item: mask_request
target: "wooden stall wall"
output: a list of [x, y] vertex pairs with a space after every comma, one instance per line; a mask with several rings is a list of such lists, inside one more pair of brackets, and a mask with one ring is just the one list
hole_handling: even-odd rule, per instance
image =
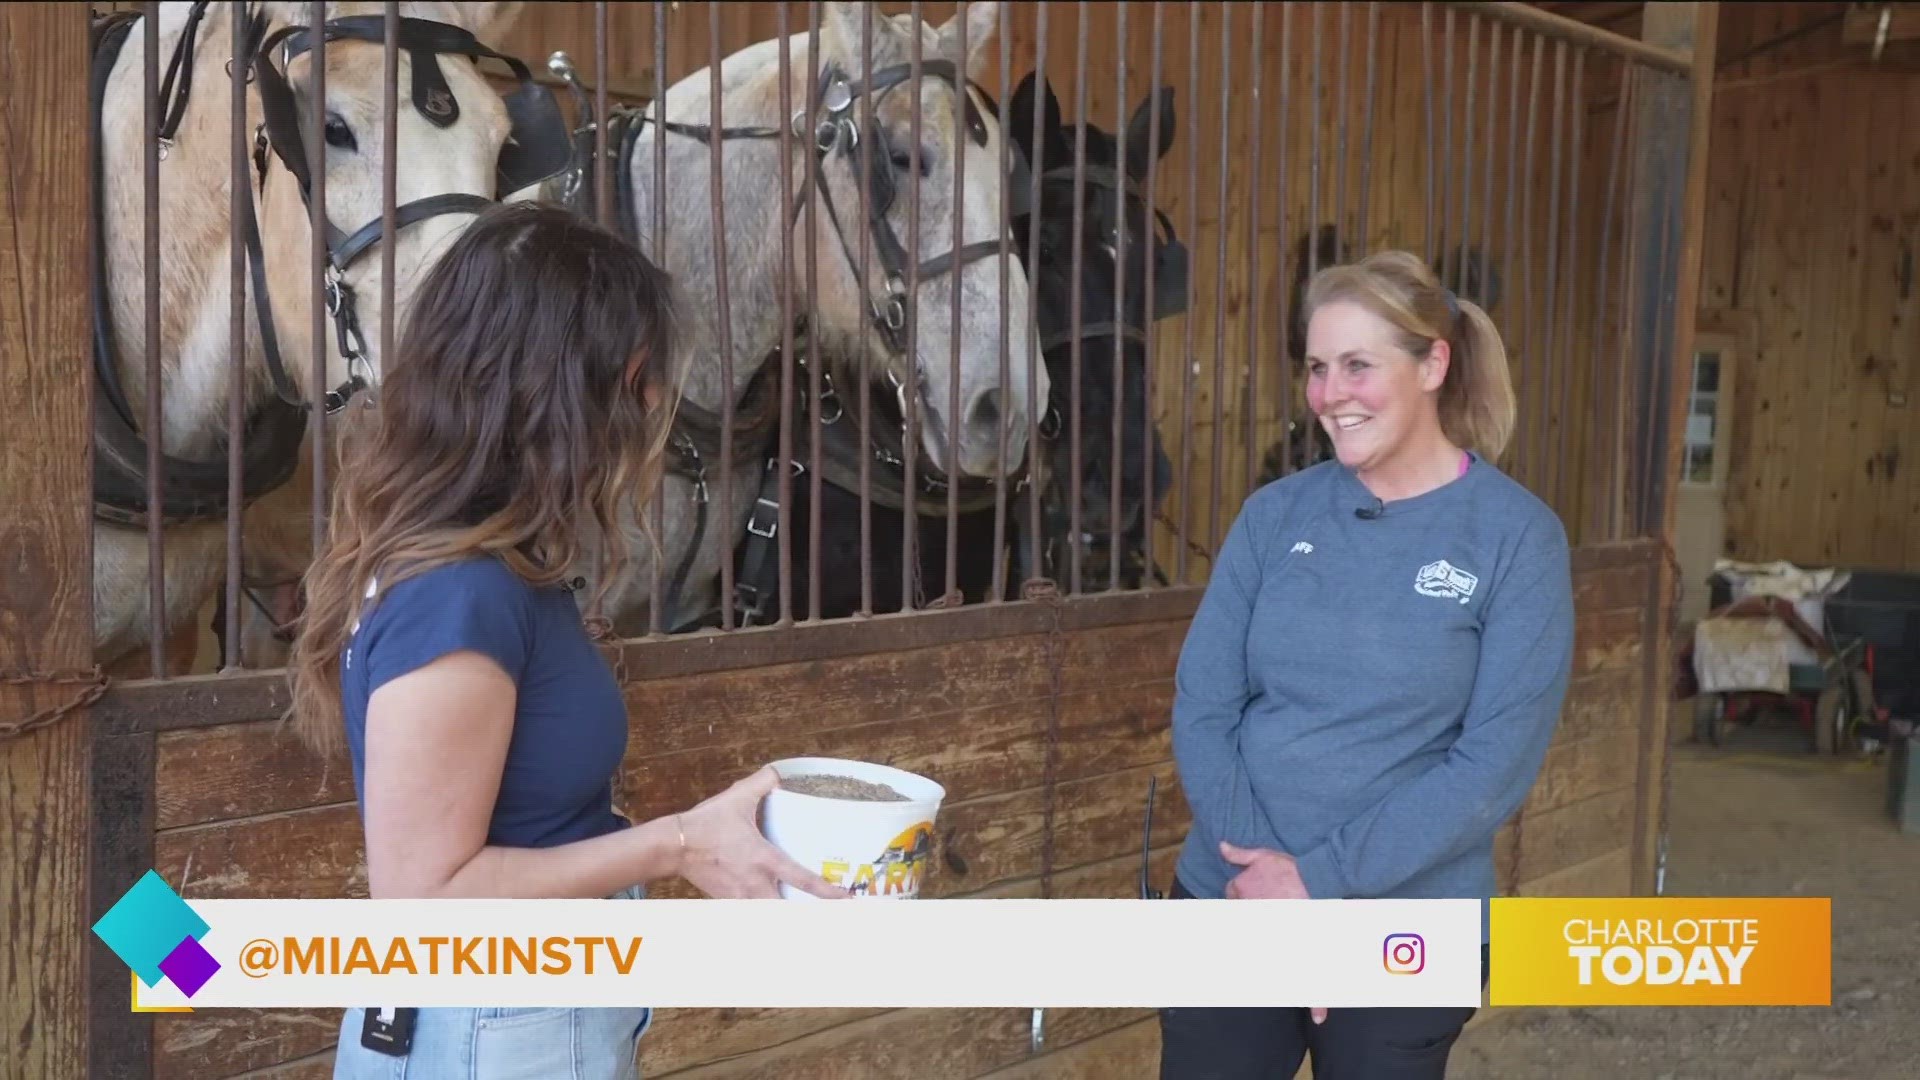
[[[1702, 289], [1702, 311], [1738, 337], [1724, 553], [1738, 559], [1897, 569], [1920, 567], [1920, 369], [1920, 306], [1914, 274], [1920, 243], [1920, 132], [1909, 120], [1920, 107], [1920, 42], [1894, 40], [1876, 63], [1869, 44], [1843, 41], [1843, 3], [1771, 3], [1725, 6], [1715, 98]], [[1742, 61], [1741, 55], [1808, 25], [1819, 27]]]
[[[1147, 780], [1160, 781], [1152, 844], [1154, 877], [1164, 889], [1189, 819], [1169, 746], [1172, 675], [1193, 599], [1191, 592], [1145, 600], [1131, 617], [1066, 618], [1058, 635], [1040, 618], [1011, 626], [975, 618], [979, 636], [895, 651], [818, 656], [648, 677], [645, 644], [627, 647], [633, 734], [618, 793], [624, 811], [643, 817], [684, 808], [768, 760], [803, 753], [848, 754], [925, 772], [949, 789], [925, 896], [1124, 897], [1135, 895]], [[1636, 824], [1656, 806], [1639, 768], [1650, 721], [1648, 663], [1657, 623], [1646, 614], [1660, 560], [1654, 544], [1588, 546], [1576, 553], [1576, 670], [1558, 733], [1525, 808], [1499, 835], [1495, 859], [1502, 891], [1528, 894], [1627, 895], [1644, 848]], [[187, 898], [366, 896], [367, 882], [348, 762], [317, 762], [274, 720], [285, 703], [269, 692], [238, 722], [195, 726], [191, 696], [205, 688], [181, 687], [177, 701], [151, 703], [152, 716], [173, 716], [156, 741], [157, 830], [152, 865]], [[1026, 1068], [1036, 1075], [1152, 1075], [1151, 1013], [1125, 1010], [1055, 1010], [1048, 1016], [1048, 1062], [1030, 1062], [1026, 1010], [905, 1010], [664, 1010], [642, 1047], [646, 1075], [973, 1077]], [[210, 1080], [277, 1066], [276, 1078], [327, 1076], [339, 1018], [337, 1010], [219, 1011], [154, 1019], [155, 1077]], [[1115, 1046], [1148, 1054], [1109, 1072]], [[654, 895], [694, 895], [676, 881]], [[1049, 783], [1049, 726], [1057, 733]], [[1075, 1045], [1111, 1035], [1105, 1048]], [[971, 618], [962, 611], [918, 620]]]

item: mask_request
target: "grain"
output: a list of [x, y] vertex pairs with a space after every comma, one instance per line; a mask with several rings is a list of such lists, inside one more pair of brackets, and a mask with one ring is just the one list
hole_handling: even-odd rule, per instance
[[887, 785], [828, 773], [783, 778], [780, 786], [785, 790], [822, 797], [853, 801], [884, 802], [908, 801], [906, 797]]

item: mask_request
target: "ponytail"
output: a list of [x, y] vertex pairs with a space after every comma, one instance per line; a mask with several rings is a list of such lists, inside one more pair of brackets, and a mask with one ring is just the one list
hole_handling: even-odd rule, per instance
[[1303, 325], [1320, 305], [1337, 300], [1351, 300], [1400, 331], [1402, 347], [1417, 358], [1425, 358], [1439, 339], [1448, 342], [1450, 359], [1438, 400], [1439, 421], [1449, 441], [1496, 463], [1506, 449], [1515, 425], [1517, 405], [1503, 339], [1491, 318], [1481, 307], [1446, 290], [1430, 267], [1410, 252], [1395, 250], [1375, 254], [1357, 263], [1329, 267], [1319, 272], [1310, 284], [1301, 315]]

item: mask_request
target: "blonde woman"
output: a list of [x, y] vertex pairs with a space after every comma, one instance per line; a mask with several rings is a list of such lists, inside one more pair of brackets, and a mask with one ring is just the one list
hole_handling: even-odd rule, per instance
[[[566, 576], [587, 556], [586, 534], [644, 506], [660, 468], [665, 419], [646, 404], [659, 397], [658, 361], [672, 354], [668, 279], [625, 240], [561, 209], [520, 202], [488, 210], [458, 237], [422, 280], [380, 389], [380, 412], [369, 438], [355, 443], [336, 474], [330, 541], [306, 577], [307, 605], [291, 664], [296, 728], [317, 747], [347, 742], [363, 821], [369, 890], [374, 898], [640, 898], [647, 883], [678, 875], [713, 897], [775, 897], [780, 879], [825, 898], [846, 895], [775, 850], [756, 829], [757, 806], [776, 782], [767, 768], [682, 813], [631, 824], [612, 808], [612, 779], [628, 746], [628, 719], [619, 683], [592, 643]], [[634, 1008], [348, 1009], [340, 1032], [335, 1077], [617, 1078], [634, 1076], [636, 1047], [652, 1012]], [[592, 596], [603, 595], [622, 569], [617, 546], [605, 545]]]
[[[1262, 487], [1245, 502], [1221, 551], [1178, 663], [1173, 744], [1194, 821], [1176, 870], [1175, 898], [1489, 898], [1494, 891], [1493, 839], [1532, 785], [1557, 722], [1570, 671], [1574, 624], [1567, 537], [1553, 511], [1495, 465], [1514, 426], [1515, 400], [1500, 334], [1483, 309], [1448, 292], [1419, 258], [1396, 250], [1316, 274], [1306, 296], [1308, 403], [1332, 442], [1335, 457]], [[1163, 1009], [1163, 1078], [1291, 1077], [1310, 1053], [1316, 1080], [1440, 1078], [1470, 1008], [1289, 1009]]]

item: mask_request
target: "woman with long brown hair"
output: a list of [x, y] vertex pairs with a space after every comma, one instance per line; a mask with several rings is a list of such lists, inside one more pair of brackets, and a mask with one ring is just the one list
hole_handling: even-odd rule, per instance
[[[491, 209], [466, 228], [420, 282], [363, 437], [347, 439], [333, 497], [330, 540], [306, 576], [307, 605], [291, 662], [294, 726], [318, 750], [348, 744], [365, 833], [369, 893], [375, 898], [638, 898], [648, 883], [679, 875], [711, 897], [776, 897], [779, 880], [826, 898], [845, 895], [774, 848], [757, 830], [757, 807], [777, 781], [766, 768], [684, 812], [632, 825], [612, 808], [612, 781], [627, 747], [628, 721], [619, 684], [594, 645], [572, 591], [578, 569], [593, 564], [590, 613], [623, 572], [622, 545], [596, 541], [637, 520], [661, 467], [667, 412], [647, 402], [674, 396], [660, 373], [674, 349], [669, 280], [627, 241], [563, 209], [520, 203]], [[349, 1009], [342, 1025], [335, 1076], [394, 1076], [403, 1050], [406, 1076], [628, 1077], [650, 1009]]]

